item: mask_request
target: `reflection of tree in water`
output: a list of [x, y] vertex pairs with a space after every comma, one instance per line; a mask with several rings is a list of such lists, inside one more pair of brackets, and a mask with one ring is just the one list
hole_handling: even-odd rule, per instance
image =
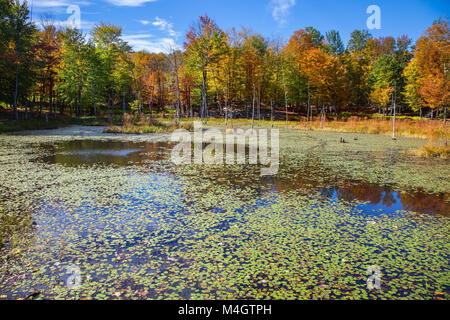
[[349, 184], [343, 187], [337, 187], [337, 195], [338, 199], [343, 200], [350, 202], [356, 200], [368, 202], [372, 204], [379, 204], [381, 201], [383, 195], [384, 189], [377, 185], [362, 183], [357, 184]]
[[444, 194], [435, 195], [431, 195], [421, 191], [413, 193], [408, 193], [404, 192], [400, 193], [399, 197], [405, 209], [408, 210], [423, 213], [430, 213], [446, 215], [450, 214], [450, 201], [448, 193]]
[[350, 182], [341, 186], [323, 186], [324, 181], [313, 181], [310, 177], [299, 176], [289, 179], [273, 179], [273, 187], [278, 192], [288, 192], [293, 188], [297, 189], [318, 190], [321, 196], [327, 198], [336, 198], [344, 202], [360, 201], [367, 202], [373, 205], [381, 205], [390, 208], [396, 204], [401, 204], [403, 209], [406, 210], [420, 213], [441, 214], [448, 214], [450, 211], [450, 207], [448, 198], [448, 194], [443, 195], [429, 194], [422, 192], [400, 192], [394, 191], [389, 187], [384, 187], [374, 184], [359, 182], [358, 183]]
[[336, 188], [334, 187], [327, 187], [323, 188], [319, 188], [319, 192], [322, 197], [329, 197], [329, 198], [333, 197], [336, 191]]
[[396, 201], [394, 193], [389, 191], [385, 191], [384, 196], [382, 200], [382, 203], [384, 206], [391, 207], [396, 203]]

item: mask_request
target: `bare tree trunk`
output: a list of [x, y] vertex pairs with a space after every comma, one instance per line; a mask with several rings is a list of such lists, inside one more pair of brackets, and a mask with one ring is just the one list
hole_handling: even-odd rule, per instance
[[286, 85], [284, 71], [283, 74], [283, 81], [284, 93], [285, 103], [286, 119], [286, 129], [288, 129], [288, 105], [287, 96]]
[[189, 87], [188, 94], [189, 104], [190, 112], [191, 120], [193, 120], [193, 111], [191, 95], [191, 90]]
[[153, 81], [152, 85], [151, 96], [149, 105], [150, 119], [150, 125], [151, 125], [153, 120], [152, 119], [152, 112], [154, 101], [154, 92], [156, 79], [155, 78], [156, 73], [154, 71], [153, 76]]
[[123, 93], [122, 106], [123, 121], [125, 121], [126, 108], [125, 97], [125, 93]]
[[337, 108], [335, 100], [333, 103], [335, 118], [336, 121], [337, 119]]
[[43, 89], [42, 89], [39, 99], [39, 118], [43, 117], [42, 116], [43, 102]]
[[34, 109], [35, 101], [36, 103], [36, 97], [34, 92], [33, 94], [33, 98], [32, 102], [30, 106], [30, 118], [32, 118]]
[[111, 88], [110, 99], [110, 103], [108, 113], [109, 121], [111, 125], [113, 124], [114, 112], [114, 102], [113, 91]]
[[[271, 105], [270, 103], [271, 107], [271, 127], [272, 129], [274, 125], [273, 122], [273, 101], [271, 98]], [[287, 127], [287, 122], [286, 124], [286, 129]]]
[[56, 96], [54, 99], [54, 119], [56, 119], [56, 111], [58, 107], [58, 100]]
[[25, 120], [28, 120], [28, 98], [25, 102]]
[[308, 82], [308, 95], [307, 110], [307, 116], [306, 125], [308, 125], [310, 114], [310, 108], [311, 110], [310, 101], [310, 89], [309, 80]]
[[324, 105], [322, 102], [321, 117], [321, 129], [323, 129], [324, 123], [324, 114], [325, 112]]
[[258, 84], [258, 114], [259, 128], [261, 125], [261, 86], [262, 85]]
[[211, 70], [213, 79], [214, 85], [216, 88], [216, 97], [219, 109], [220, 116], [221, 115], [223, 114], [222, 107], [219, 94], [217, 85], [216, 80], [214, 69]]
[[179, 78], [178, 75], [178, 63], [176, 59], [175, 57], [175, 67], [176, 85], [177, 103], [176, 109], [177, 108], [176, 112], [177, 114], [176, 123], [179, 124], [180, 122], [181, 101], [180, 96]]
[[232, 106], [232, 102], [230, 102], [230, 116], [231, 128], [233, 128], [233, 113], [234, 111]]
[[447, 117], [447, 108], [445, 105], [444, 110], [444, 125], [446, 125]]
[[202, 96], [202, 102], [201, 117], [202, 123], [204, 120], [205, 117], [206, 119], [207, 107], [207, 103], [206, 99], [207, 99], [206, 89], [206, 85], [207, 75], [206, 70], [203, 70], [203, 77]]
[[[20, 52], [20, 48], [18, 45], [16, 53], [16, 64], [17, 62], [16, 69], [15, 82], [14, 101], [14, 112], [15, 120], [17, 121], [19, 120], [18, 107], [17, 101], [18, 97], [18, 93], [19, 75], [19, 65], [18, 60]], [[19, 39], [20, 37], [20, 32], [19, 34]]]
[[225, 96], [225, 125], [227, 129], [228, 113], [228, 71], [226, 70], [226, 79]]
[[78, 103], [77, 118], [80, 118], [81, 112], [81, 85], [79, 85], [78, 92]]
[[396, 137], [396, 84], [395, 86], [393, 100], [393, 134], [392, 138], [395, 139]]
[[255, 84], [253, 84], [253, 92], [252, 109], [252, 130], [254, 127], [254, 121], [255, 111], [255, 107], [256, 91]]

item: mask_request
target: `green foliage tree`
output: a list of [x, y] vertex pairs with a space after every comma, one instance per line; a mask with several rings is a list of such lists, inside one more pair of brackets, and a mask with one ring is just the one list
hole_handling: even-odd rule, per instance
[[18, 103], [25, 100], [32, 85], [35, 75], [33, 65], [35, 61], [33, 54], [37, 40], [36, 26], [29, 20], [29, 11], [27, 2], [14, 1], [1, 1], [1, 19], [0, 28], [2, 33], [1, 38], [0, 54], [2, 54], [2, 62], [0, 66], [2, 70], [0, 77], [1, 90], [0, 99], [4, 102], [13, 105], [15, 119], [19, 121]]
[[186, 51], [186, 60], [189, 65], [202, 73], [202, 106], [200, 111], [202, 119], [207, 118], [208, 117], [207, 94], [207, 81], [208, 67], [212, 64], [217, 63], [220, 58], [225, 54], [227, 49], [225, 33], [206, 15], [199, 18], [199, 22], [197, 26], [191, 26], [189, 31], [186, 36], [187, 41], [184, 46]]

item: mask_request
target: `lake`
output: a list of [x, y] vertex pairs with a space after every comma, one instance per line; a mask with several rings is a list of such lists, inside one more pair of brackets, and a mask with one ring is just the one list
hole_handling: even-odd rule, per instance
[[[127, 136], [102, 134], [102, 127], [70, 127], [63, 129], [0, 136], [0, 202], [5, 211], [31, 216], [36, 225], [26, 236], [21, 249], [12, 251], [13, 262], [1, 271], [0, 294], [12, 298], [23, 298], [35, 291], [39, 299], [55, 298], [184, 299], [316, 299], [449, 298], [449, 219], [450, 169], [446, 160], [420, 159], [410, 152], [423, 144], [421, 140], [400, 138], [396, 142], [385, 136], [302, 131], [280, 131], [280, 170], [276, 176], [261, 177], [258, 165], [175, 165], [169, 160], [173, 145], [166, 134]], [[368, 269], [375, 266], [381, 271], [381, 290], [367, 290]], [[68, 279], [73, 276], [76, 269], [80, 282], [77, 288], [68, 287]], [[338, 143], [341, 136], [345, 136], [346, 144]]]

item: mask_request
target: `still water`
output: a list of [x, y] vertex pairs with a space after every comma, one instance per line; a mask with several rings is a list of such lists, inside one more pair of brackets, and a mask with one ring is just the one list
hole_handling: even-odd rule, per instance
[[[358, 204], [355, 208], [369, 214], [392, 214], [404, 210], [429, 214], [446, 214], [450, 213], [449, 195], [444, 193], [431, 194], [419, 190], [411, 191], [394, 190], [393, 186], [382, 186], [361, 181], [345, 181], [339, 185], [324, 185], [323, 181], [319, 183], [301, 175], [301, 169], [294, 174], [295, 178], [263, 177], [255, 184], [254, 188], [260, 188], [262, 184], [266, 188], [276, 192], [283, 192], [294, 188], [307, 190], [312, 188], [319, 192], [321, 197], [329, 199], [330, 203], [337, 202], [351, 203], [356, 200], [365, 204]], [[121, 166], [137, 165], [144, 166], [154, 161], [170, 161], [170, 152], [174, 144], [169, 142], [134, 142], [94, 140], [75, 140], [49, 145], [42, 145], [49, 155], [42, 158], [43, 162], [71, 167], [100, 165]]]

